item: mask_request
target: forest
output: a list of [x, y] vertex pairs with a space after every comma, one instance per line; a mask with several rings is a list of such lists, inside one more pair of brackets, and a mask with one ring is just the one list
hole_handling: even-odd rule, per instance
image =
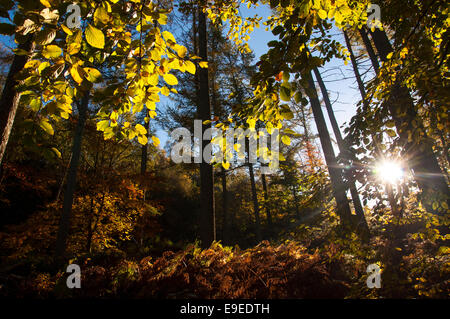
[[0, 0], [0, 298], [76, 299], [448, 299], [450, 295], [450, 159], [449, 154], [450, 58], [450, 6], [447, 0], [361, 0]]

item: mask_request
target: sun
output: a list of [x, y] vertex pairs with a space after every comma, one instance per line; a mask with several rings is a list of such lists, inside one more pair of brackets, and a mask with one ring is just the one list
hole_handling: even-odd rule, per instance
[[386, 160], [377, 164], [375, 169], [375, 173], [378, 177], [381, 182], [393, 184], [399, 181], [403, 178], [404, 174], [404, 172], [402, 166], [398, 162], [387, 160]]

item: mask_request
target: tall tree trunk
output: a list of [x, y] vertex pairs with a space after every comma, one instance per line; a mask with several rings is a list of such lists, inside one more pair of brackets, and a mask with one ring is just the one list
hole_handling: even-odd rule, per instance
[[267, 185], [266, 176], [265, 174], [261, 174], [261, 178], [262, 182], [264, 197], [264, 206], [266, 211], [266, 215], [269, 229], [269, 233], [271, 233], [273, 225], [272, 216], [270, 207], [269, 202], [268, 189]]
[[74, 195], [76, 184], [77, 173], [78, 169], [81, 152], [81, 147], [83, 134], [86, 120], [89, 101], [89, 92], [86, 93], [78, 107], [78, 121], [73, 140], [72, 153], [68, 175], [66, 189], [64, 195], [63, 208], [56, 240], [56, 258], [62, 260], [64, 258], [66, 247], [66, 242], [69, 234], [71, 214]]
[[[141, 165], [140, 172], [141, 176], [144, 176], [147, 170], [148, 154], [148, 142], [147, 144], [142, 146], [141, 151]], [[148, 139], [150, 135], [149, 130], [150, 132], [150, 122], [149, 120], [147, 124], [146, 122], [147, 136]]]
[[299, 207], [297, 193], [296, 190], [294, 185], [291, 189], [292, 195], [293, 195], [294, 203], [296, 214], [296, 215], [300, 220], [301, 218]]
[[[372, 44], [368, 36], [366, 28], [360, 28], [359, 31], [365, 47], [370, 59], [375, 72], [376, 73], [378, 73], [379, 69], [380, 68], [378, 59], [376, 54], [372, 46]], [[347, 35], [348, 36], [346, 32], [345, 35]]]
[[[143, 199], [144, 203], [146, 201], [146, 197], [147, 189], [145, 181], [145, 175], [147, 170], [148, 154], [148, 141], [146, 144], [141, 147], [141, 166], [140, 170], [141, 184], [143, 188]], [[150, 135], [150, 122], [149, 120], [146, 124], [147, 135], [146, 133], [147, 139], [148, 139]]]
[[259, 210], [259, 205], [258, 201], [257, 194], [255, 179], [253, 165], [252, 163], [248, 163], [248, 164], [251, 186], [252, 199], [254, 208], [255, 220], [255, 227], [256, 239], [258, 243], [262, 240], [261, 229], [260, 217]]
[[222, 223], [223, 221], [222, 230], [222, 239], [224, 243], [228, 243], [229, 237], [229, 230], [228, 209], [228, 201], [227, 186], [226, 175], [226, 171], [222, 166], [221, 171], [222, 193]]
[[[414, 177], [417, 184], [422, 193], [421, 195], [424, 205], [429, 212], [438, 213], [432, 206], [434, 201], [440, 201], [439, 196], [443, 196], [448, 202], [450, 197], [448, 185], [433, 151], [432, 143], [426, 135], [422, 120], [418, 115], [412, 98], [408, 89], [397, 82], [393, 85], [391, 97], [387, 103], [388, 109], [394, 121], [404, 149], [403, 152], [407, 158], [408, 164], [414, 173]], [[374, 43], [382, 61], [386, 63], [388, 54], [394, 51], [385, 32], [378, 29], [374, 32], [371, 32]], [[417, 130], [421, 131], [424, 135], [419, 145], [408, 138], [408, 132], [413, 132]], [[416, 123], [415, 128], [412, 123]], [[405, 116], [401, 116], [402, 112]]]
[[[200, 167], [200, 184], [201, 216], [200, 227], [202, 246], [205, 248], [209, 247], [216, 238], [215, 211], [214, 202], [214, 183], [213, 168], [211, 164], [202, 160]], [[202, 140], [200, 152], [204, 150], [207, 145], [211, 143], [211, 139], [203, 139], [204, 133], [208, 127], [203, 122], [211, 119], [211, 111], [209, 91], [208, 69], [204, 68], [198, 68], [199, 89], [198, 102], [198, 113], [202, 122]], [[203, 61], [208, 61], [207, 40], [207, 30], [206, 17], [202, 10], [202, 6], [199, 5], [197, 9], [198, 15], [198, 39], [199, 55]]]
[[[348, 158], [349, 148], [343, 139], [336, 119], [334, 113], [329, 97], [328, 92], [323, 81], [320, 73], [318, 69], [314, 68], [315, 75], [320, 87], [327, 111], [338, 146], [340, 153], [345, 157], [343, 158]], [[363, 234], [368, 235], [369, 233], [369, 229], [364, 215], [364, 211], [359, 196], [354, 180], [350, 180], [348, 183], [356, 215], [358, 227]]]
[[341, 170], [336, 159], [330, 137], [323, 114], [313, 79], [311, 73], [307, 73], [306, 76], [309, 86], [308, 92], [316, 125], [318, 130], [321, 143], [329, 173], [331, 182], [332, 190], [337, 206], [337, 212], [340, 217], [344, 228], [351, 227], [353, 226], [352, 220], [352, 216], [348, 201], [345, 192], [345, 186], [342, 179]]
[[[20, 93], [16, 92], [16, 87], [19, 82], [15, 78], [17, 74], [22, 70], [29, 59], [29, 55], [15, 55], [8, 74], [0, 99], [0, 132], [1, 136], [0, 145], [0, 166], [2, 162], [10, 136], [20, 99]], [[35, 46], [32, 35], [29, 35], [24, 43], [19, 44], [18, 49], [24, 50], [28, 52], [32, 52]]]

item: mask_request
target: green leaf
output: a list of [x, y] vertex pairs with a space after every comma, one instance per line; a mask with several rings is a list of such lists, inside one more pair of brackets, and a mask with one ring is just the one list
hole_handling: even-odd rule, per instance
[[385, 125], [389, 128], [393, 128], [395, 126], [395, 122], [393, 121], [387, 121]]
[[281, 105], [281, 112], [280, 112], [284, 119], [290, 120], [294, 118], [294, 115], [287, 104], [283, 104], [285, 105]]
[[390, 129], [385, 132], [391, 137], [395, 137], [397, 135], [395, 131]]
[[289, 88], [282, 86], [280, 90], [280, 96], [281, 100], [288, 102], [290, 101], [291, 96], [291, 92]]
[[300, 103], [302, 99], [302, 94], [299, 90], [298, 93], [297, 91], [294, 97], [294, 99], [296, 103]]
[[104, 35], [102, 31], [88, 24], [88, 25], [85, 32], [87, 42], [93, 47], [101, 49], [103, 49], [105, 45], [105, 39]]

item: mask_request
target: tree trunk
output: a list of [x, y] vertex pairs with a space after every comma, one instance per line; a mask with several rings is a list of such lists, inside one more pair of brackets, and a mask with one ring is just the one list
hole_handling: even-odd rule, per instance
[[[422, 120], [418, 115], [415, 106], [408, 89], [397, 82], [392, 89], [392, 94], [387, 104], [388, 109], [394, 121], [403, 146], [403, 152], [406, 156], [409, 166], [414, 173], [414, 177], [417, 184], [422, 193], [421, 197], [425, 207], [429, 212], [438, 213], [438, 211], [432, 207], [434, 201], [442, 201], [441, 195], [448, 201], [450, 196], [447, 183], [432, 148], [432, 143], [426, 135]], [[377, 29], [375, 32], [371, 32], [373, 40], [381, 60], [385, 62], [389, 53], [394, 51], [385, 32]], [[424, 135], [420, 144], [408, 139], [408, 132], [413, 132], [417, 130], [421, 131]], [[401, 117], [402, 113], [407, 115]], [[412, 123], [416, 123], [415, 128]]]
[[[330, 121], [335, 135], [339, 150], [342, 155], [344, 159], [348, 159], [349, 148], [343, 139], [336, 119], [334, 113], [329, 97], [328, 92], [323, 81], [320, 73], [317, 68], [314, 68], [315, 75], [320, 87]], [[364, 211], [359, 196], [354, 180], [349, 180], [348, 184], [353, 202], [357, 220], [358, 227], [363, 234], [369, 234], [369, 229], [364, 215]]]
[[[29, 59], [29, 55], [15, 55], [8, 74], [0, 99], [0, 132], [1, 136], [0, 145], [0, 166], [2, 162], [10, 136], [20, 99], [20, 93], [17, 92], [15, 88], [19, 82], [15, 80], [15, 76], [22, 70]], [[30, 34], [24, 43], [19, 44], [18, 49], [24, 50], [31, 53], [34, 49], [34, 43], [33, 38]]]
[[[202, 245], [203, 249], [209, 247], [216, 238], [215, 216], [214, 199], [214, 183], [213, 168], [211, 164], [202, 160], [200, 167], [200, 185], [201, 215], [200, 228]], [[211, 115], [209, 89], [208, 69], [204, 68], [198, 68], [199, 89], [198, 100], [198, 113], [202, 121], [202, 140], [200, 153], [202, 152], [212, 139], [203, 139], [204, 133], [208, 127], [203, 122], [207, 120], [211, 120]], [[199, 55], [203, 61], [208, 61], [207, 42], [207, 30], [206, 17], [202, 10], [202, 6], [198, 6], [198, 39]]]
[[257, 194], [255, 179], [253, 167], [253, 163], [248, 163], [249, 172], [251, 185], [252, 199], [254, 208], [255, 220], [255, 227], [256, 239], [258, 243], [262, 240], [261, 229], [260, 217], [259, 210], [259, 205], [258, 201]]
[[314, 82], [311, 73], [306, 74], [309, 86], [308, 92], [316, 125], [319, 133], [319, 136], [324, 154], [330, 177], [333, 194], [335, 198], [337, 206], [337, 212], [340, 217], [344, 228], [353, 226], [351, 212], [345, 192], [345, 186], [342, 179], [341, 170], [336, 159], [330, 137], [319, 101], [317, 95]]
[[222, 166], [221, 171], [222, 193], [222, 223], [223, 221], [222, 230], [222, 239], [224, 243], [228, 243], [229, 237], [229, 230], [228, 209], [228, 201], [227, 186], [226, 175], [226, 171]]
[[[141, 168], [140, 170], [141, 176], [145, 175], [145, 174], [147, 170], [148, 152], [148, 142], [147, 144], [142, 146], [141, 151]], [[147, 136], [148, 139], [150, 135], [149, 133], [150, 127], [150, 122], [149, 120], [147, 124], [146, 122]]]
[[358, 30], [360, 34], [367, 52], [369, 56], [373, 66], [375, 73], [378, 73], [380, 67], [379, 64], [378, 59], [374, 50], [372, 46], [372, 44], [367, 34], [366, 28], [362, 28]]
[[56, 258], [61, 260], [64, 258], [66, 247], [66, 242], [69, 234], [71, 214], [76, 182], [78, 168], [81, 152], [81, 148], [83, 133], [87, 116], [87, 113], [89, 101], [89, 92], [87, 92], [83, 98], [78, 108], [78, 121], [73, 140], [72, 155], [67, 180], [66, 190], [64, 194], [63, 208], [56, 240]]
[[296, 215], [299, 219], [300, 221], [301, 217], [299, 207], [297, 193], [294, 185], [291, 189], [292, 194], [293, 196], [295, 209], [296, 211]]
[[268, 186], [267, 188], [266, 176], [265, 174], [261, 174], [261, 178], [262, 182], [264, 197], [265, 207], [267, 219], [269, 229], [269, 233], [271, 233], [271, 232], [273, 225], [271, 210], [269, 205]]

